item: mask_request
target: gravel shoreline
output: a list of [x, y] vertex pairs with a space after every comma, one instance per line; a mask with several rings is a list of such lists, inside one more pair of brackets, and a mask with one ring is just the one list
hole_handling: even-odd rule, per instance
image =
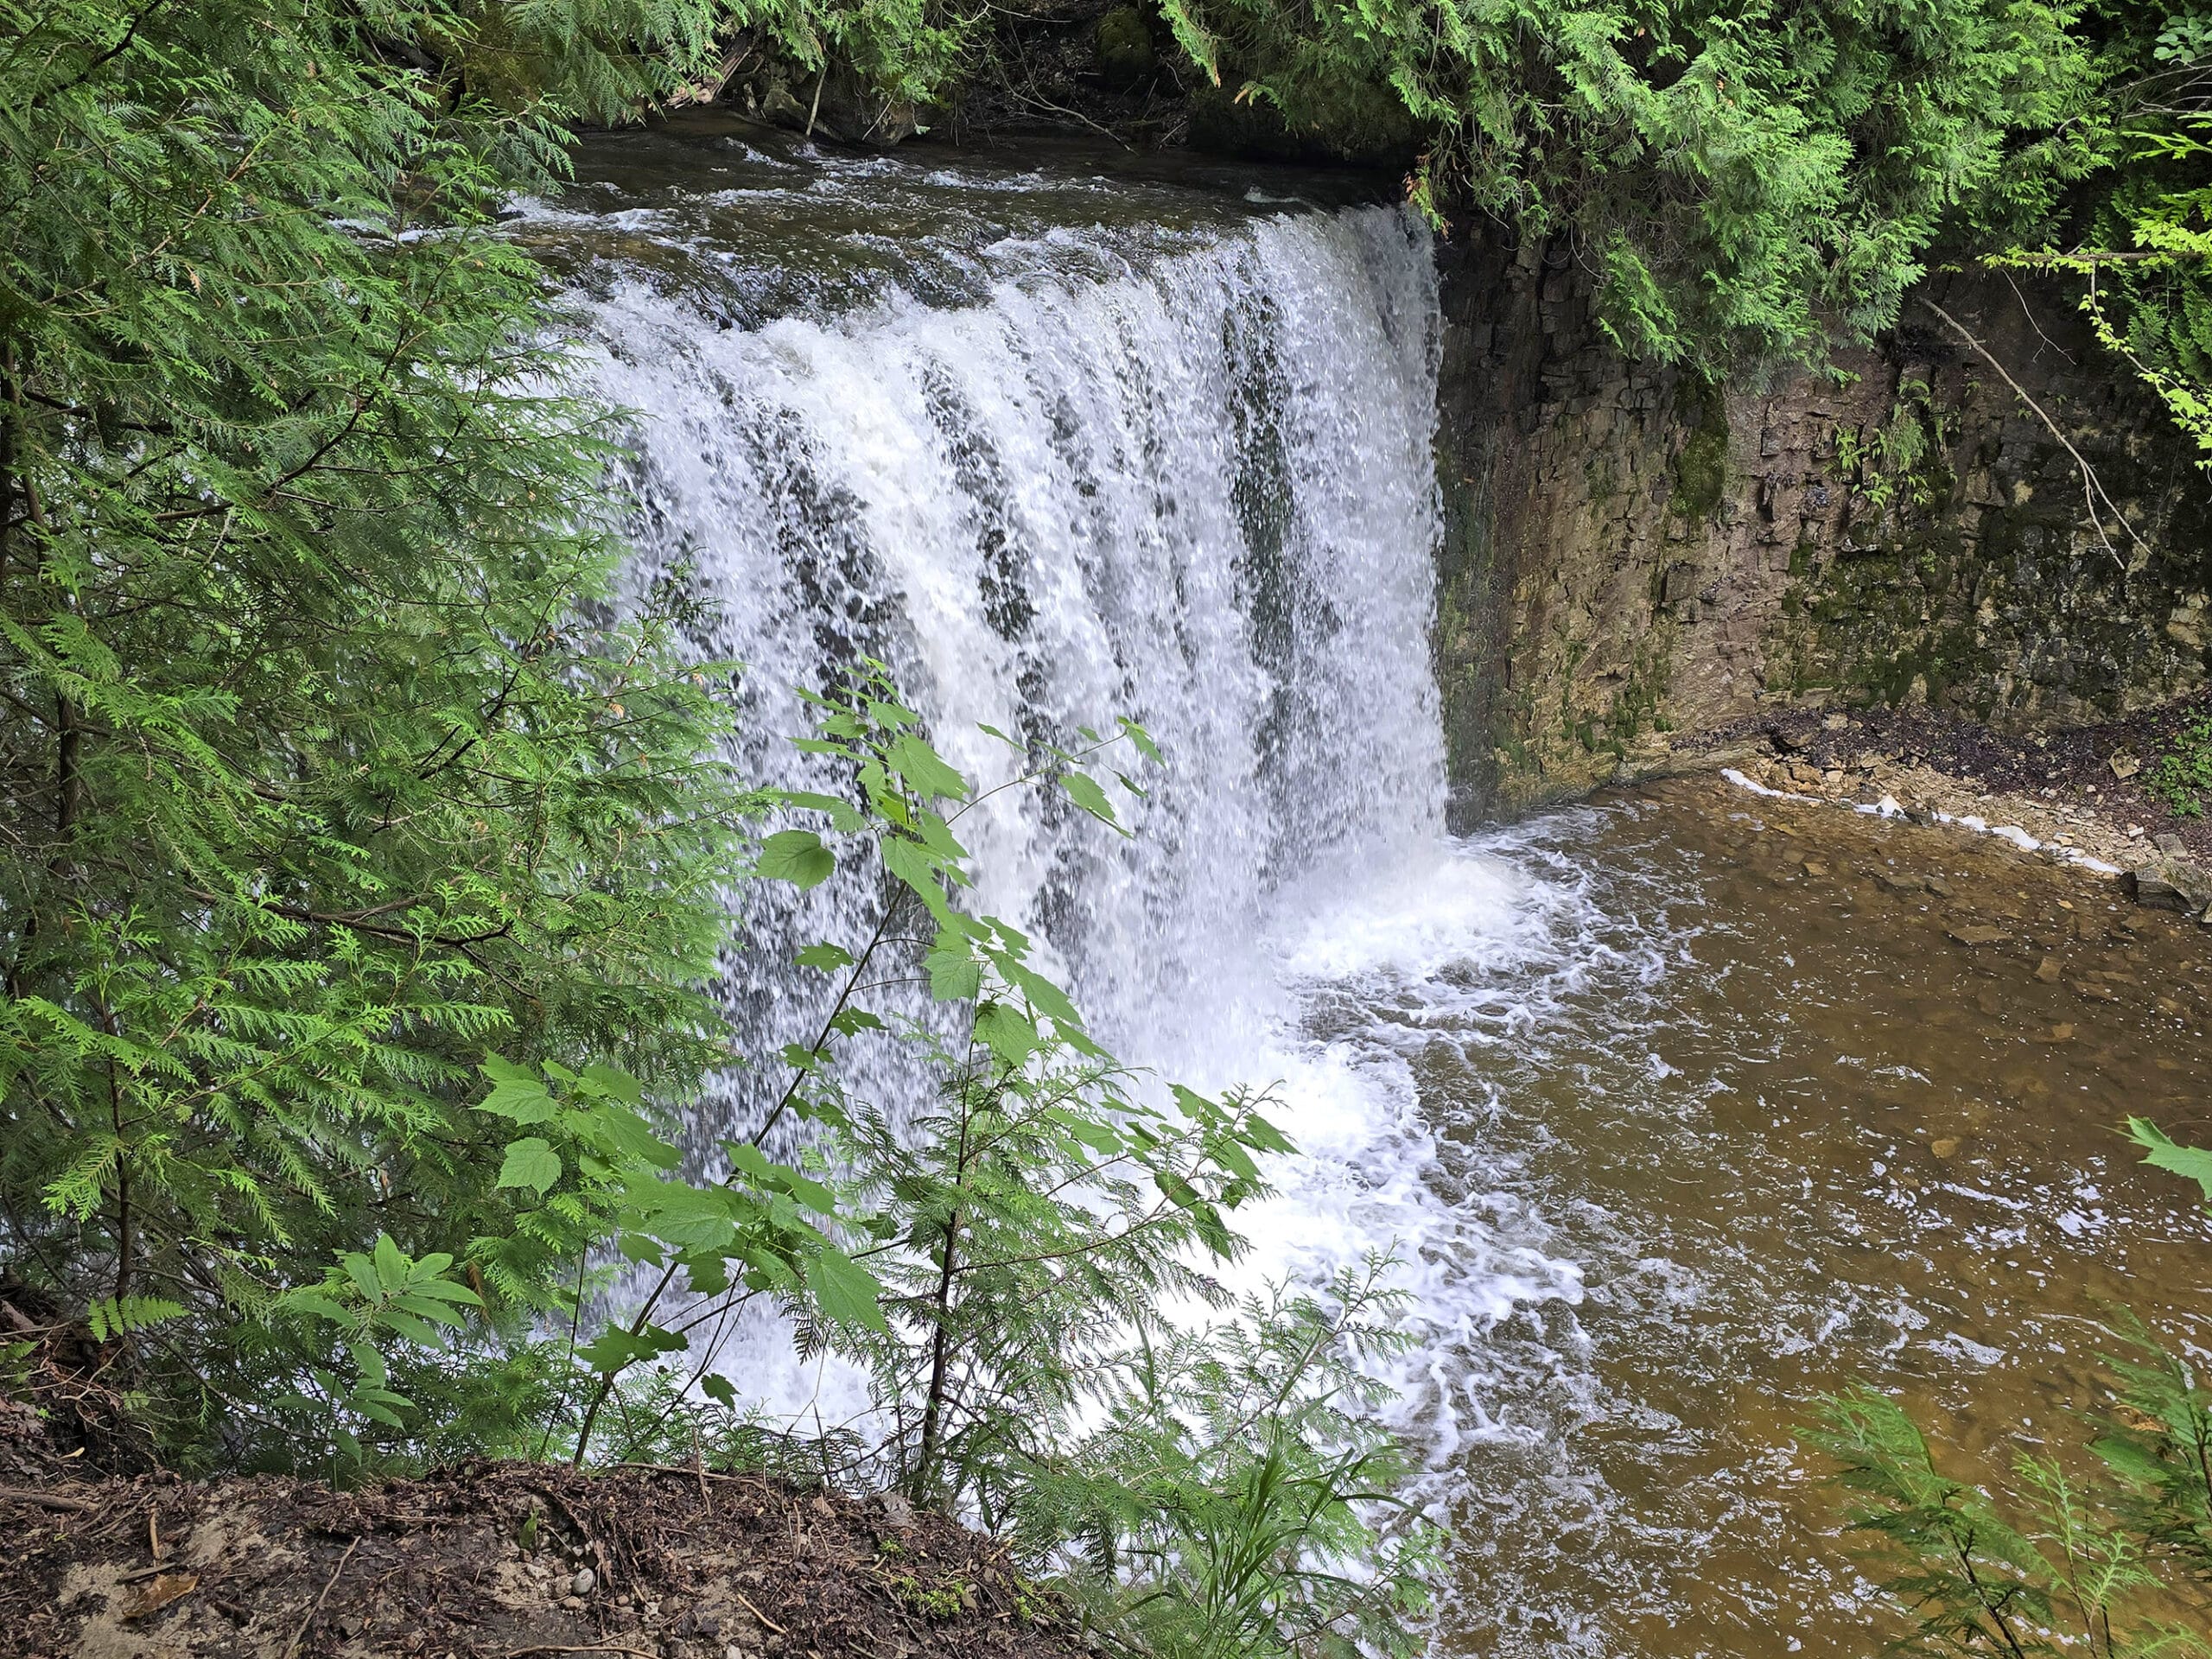
[[2036, 734], [2007, 734], [1956, 715], [1921, 708], [1827, 713], [1809, 709], [1745, 719], [1678, 743], [1677, 754], [1735, 770], [1756, 786], [1878, 810], [1885, 800], [1904, 815], [1925, 822], [1949, 822], [2004, 838], [2101, 880], [2119, 873], [2144, 901], [2202, 912], [2207, 906], [2175, 896], [2168, 875], [2178, 876], [2183, 895], [2195, 895], [2194, 875], [2212, 883], [2212, 818], [2183, 816], [2146, 786], [2147, 771], [2190, 721], [2212, 713], [2212, 693], [2100, 725]]

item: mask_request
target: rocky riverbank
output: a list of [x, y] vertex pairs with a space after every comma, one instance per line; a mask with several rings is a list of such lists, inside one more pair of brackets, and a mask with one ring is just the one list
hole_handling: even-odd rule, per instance
[[1926, 707], [1828, 714], [1809, 710], [1742, 720], [1676, 744], [1656, 771], [1687, 765], [1731, 767], [1758, 786], [1998, 835], [2025, 851], [2120, 881], [2139, 901], [2212, 919], [2212, 819], [2183, 810], [2150, 786], [2151, 768], [2190, 722], [2212, 713], [2212, 700], [2196, 698], [2107, 723], [2045, 734], [2009, 734]]

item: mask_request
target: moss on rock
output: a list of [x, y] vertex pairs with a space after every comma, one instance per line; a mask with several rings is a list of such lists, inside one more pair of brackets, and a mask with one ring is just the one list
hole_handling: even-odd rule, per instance
[[1110, 84], [1118, 87], [1129, 87], [1150, 78], [1157, 70], [1157, 54], [1149, 25], [1142, 11], [1135, 5], [1121, 5], [1109, 10], [1100, 18], [1094, 35], [1094, 50], [1099, 74]]

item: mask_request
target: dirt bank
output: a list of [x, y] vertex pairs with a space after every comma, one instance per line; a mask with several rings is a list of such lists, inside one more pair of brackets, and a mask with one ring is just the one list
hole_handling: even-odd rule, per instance
[[636, 1467], [592, 1476], [545, 1465], [495, 1465], [348, 1493], [289, 1478], [50, 1482], [0, 1491], [0, 1653], [101, 1659], [168, 1659], [180, 1656], [448, 1655], [455, 1659], [588, 1654], [686, 1659], [1065, 1659], [1084, 1646], [1058, 1603], [1018, 1576], [995, 1542], [895, 1499], [861, 1502], [753, 1477]]

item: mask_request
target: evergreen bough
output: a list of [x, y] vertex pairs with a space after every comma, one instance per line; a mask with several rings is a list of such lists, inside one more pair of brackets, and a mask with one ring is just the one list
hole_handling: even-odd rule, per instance
[[286, 1297], [381, 1238], [410, 1258], [446, 1250], [466, 1297], [512, 1324], [556, 1300], [553, 1265], [500, 1246], [519, 1226], [497, 1122], [471, 1109], [489, 1055], [614, 1061], [679, 1090], [721, 1057], [721, 1036], [697, 988], [725, 935], [721, 892], [740, 868], [743, 795], [714, 756], [723, 719], [707, 680], [669, 655], [664, 604], [617, 615], [605, 602], [619, 550], [603, 527], [601, 418], [563, 394], [539, 271], [492, 232], [502, 200], [560, 167], [566, 118], [620, 110], [673, 84], [711, 39], [711, 11], [664, 4], [528, 8], [540, 84], [528, 98], [489, 99], [468, 64], [484, 31], [448, 6], [9, 1], [0, 19], [0, 1203], [13, 1270], [76, 1306], [175, 1305], [191, 1317], [148, 1326], [115, 1320], [180, 1451], [227, 1440], [280, 1458], [287, 1440], [266, 1404], [325, 1356], [327, 1332], [283, 1316]]

